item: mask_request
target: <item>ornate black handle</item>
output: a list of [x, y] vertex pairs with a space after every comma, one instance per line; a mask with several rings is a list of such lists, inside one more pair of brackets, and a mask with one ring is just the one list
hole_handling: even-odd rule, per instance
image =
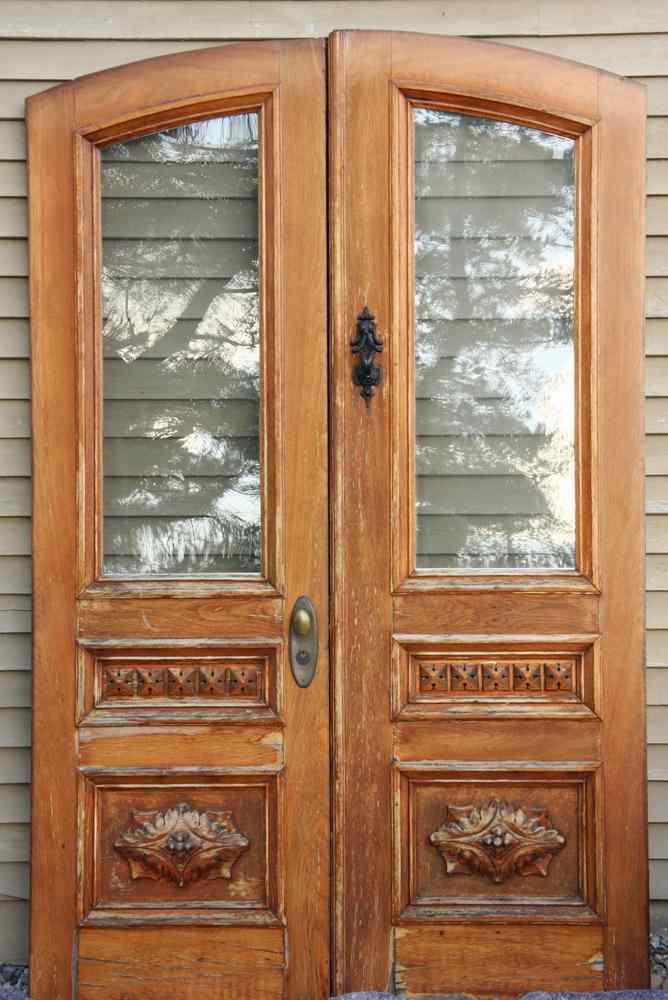
[[380, 385], [382, 380], [382, 366], [377, 366], [374, 362], [374, 354], [383, 352], [383, 341], [377, 334], [375, 318], [370, 312], [366, 304], [357, 319], [356, 335], [351, 341], [352, 352], [358, 359], [352, 370], [353, 383], [360, 388], [360, 394], [368, 407], [376, 386]]

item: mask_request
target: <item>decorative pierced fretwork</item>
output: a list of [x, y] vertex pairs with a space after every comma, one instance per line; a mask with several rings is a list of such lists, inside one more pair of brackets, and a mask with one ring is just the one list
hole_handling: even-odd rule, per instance
[[179, 700], [191, 698], [206, 699], [225, 699], [229, 698], [255, 700], [261, 697], [263, 692], [263, 672], [261, 667], [255, 666], [233, 667], [224, 665], [197, 667], [182, 664], [177, 666], [163, 667], [129, 667], [118, 668], [104, 667], [102, 675], [102, 694], [104, 700], [163, 698]]
[[552, 858], [566, 845], [566, 838], [552, 826], [546, 811], [541, 808], [520, 806], [501, 799], [493, 799], [481, 806], [448, 806], [446, 820], [440, 828], [429, 836], [429, 841], [443, 857], [448, 875], [479, 875], [499, 884], [514, 875], [526, 876], [535, 875], [546, 877]]
[[470, 661], [444, 661], [433, 659], [417, 661], [419, 693], [427, 695], [436, 691], [456, 695], [487, 694], [570, 694], [575, 692], [575, 670], [573, 662], [565, 660], [530, 660], [515, 661], [503, 660], [478, 662]]
[[232, 879], [232, 867], [250, 845], [249, 839], [237, 829], [232, 813], [228, 811], [199, 812], [188, 803], [179, 803], [162, 812], [133, 810], [133, 826], [119, 835], [113, 845], [115, 851], [127, 861], [132, 879], [145, 878], [170, 881], [182, 888], [197, 880]]

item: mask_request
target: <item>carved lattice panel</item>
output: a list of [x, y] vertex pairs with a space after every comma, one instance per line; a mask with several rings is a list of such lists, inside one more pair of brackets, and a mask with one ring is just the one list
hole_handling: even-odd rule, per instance
[[463, 637], [442, 640], [396, 636], [393, 648], [393, 685], [394, 715], [396, 719], [426, 719], [447, 716], [496, 717], [567, 716], [590, 717], [596, 713], [595, 701], [597, 652], [595, 639], [540, 640], [537, 651], [522, 640], [510, 640], [502, 636], [485, 638], [486, 648], [470, 643]]
[[149, 644], [128, 648], [81, 646], [79, 658], [80, 719], [89, 723], [114, 721], [119, 724], [157, 718], [177, 718], [183, 722], [198, 721], [205, 717], [248, 719], [275, 718], [278, 714], [279, 687], [277, 646], [236, 646], [195, 647], [181, 642], [164, 648]]

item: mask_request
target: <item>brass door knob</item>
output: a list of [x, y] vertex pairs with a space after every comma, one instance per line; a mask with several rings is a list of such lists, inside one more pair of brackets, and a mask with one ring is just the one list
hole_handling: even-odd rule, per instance
[[307, 611], [303, 608], [300, 608], [295, 612], [292, 624], [293, 631], [300, 636], [306, 636], [310, 633], [312, 626], [311, 618]]

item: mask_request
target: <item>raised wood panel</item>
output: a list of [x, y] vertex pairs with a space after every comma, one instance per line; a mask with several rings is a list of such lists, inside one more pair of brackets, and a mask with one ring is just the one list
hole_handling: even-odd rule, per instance
[[596, 720], [579, 719], [576, 723], [553, 718], [548, 726], [553, 737], [547, 746], [545, 739], [545, 725], [543, 721], [526, 719], [521, 722], [522, 740], [517, 739], [517, 724], [503, 720], [485, 721], [484, 748], [480, 744], [480, 729], [465, 719], [448, 719], [448, 722], [401, 722], [395, 738], [395, 755], [398, 761], [459, 761], [502, 760], [535, 761], [539, 760], [558, 761], [596, 761], [600, 759], [600, 723]]
[[449, 594], [446, 602], [441, 594], [424, 594], [417, 604], [410, 596], [395, 599], [394, 632], [408, 635], [421, 636], [435, 636], [469, 632], [474, 635], [484, 633], [507, 634], [594, 633], [597, 627], [597, 602], [587, 595], [534, 595], [525, 606], [518, 605], [513, 595], [483, 592], [476, 594], [475, 603], [466, 594]]
[[275, 768], [281, 763], [285, 739], [281, 730], [264, 726], [248, 726], [223, 729], [219, 726], [192, 725], [187, 731], [167, 726], [130, 726], [123, 727], [123, 732], [105, 727], [85, 727], [80, 734], [81, 765], [89, 767], [163, 767], [165, 762], [165, 740], [170, 740], [170, 754], [184, 766], [201, 767], [260, 767]]
[[[463, 769], [461, 763], [449, 767], [443, 763], [429, 767], [411, 766], [397, 768], [396, 836], [401, 870], [396, 920], [462, 919], [463, 913], [488, 920], [501, 912], [509, 920], [530, 916], [538, 920], [556, 906], [563, 915], [590, 919], [597, 910], [600, 878], [594, 849], [600, 834], [595, 767], [563, 766], [553, 770], [541, 769], [536, 763], [524, 768], [497, 763]], [[493, 823], [497, 830], [513, 828], [517, 847], [531, 840], [531, 817], [540, 820], [543, 838], [532, 839], [530, 857], [523, 853], [498, 855], [477, 832]]]
[[[589, 992], [603, 989], [603, 932], [600, 926], [583, 927], [563, 926], [522, 926], [497, 928], [492, 924], [409, 928], [396, 928], [396, 984], [399, 990], [410, 995], [451, 993], [473, 995], [480, 1000], [511, 1000], [524, 993], [544, 989], [546, 982], [560, 982], [564, 990]], [[493, 992], [486, 992], [492, 969], [495, 987]], [[540, 964], [529, 961], [528, 956], [541, 954]]]
[[[278, 864], [280, 853], [278, 821], [278, 774], [257, 771], [251, 767], [238, 774], [224, 774], [201, 768], [195, 778], [190, 770], [180, 774], [177, 768], [152, 776], [145, 771], [87, 771], [83, 779], [80, 815], [83, 862], [80, 905], [81, 918], [88, 923], [114, 916], [121, 925], [130, 916], [153, 923], [190, 915], [228, 917], [242, 923], [247, 916], [278, 923], [281, 874]], [[170, 850], [170, 839], [189, 835], [198, 837], [199, 844], [181, 858]]]
[[185, 1000], [199, 1000], [203, 995], [218, 1000], [234, 996], [242, 1000], [251, 1000], [259, 995], [268, 1000], [283, 1000], [286, 965], [283, 928], [208, 928], [206, 935], [197, 927], [172, 928], [167, 936], [162, 928], [125, 928], [116, 931], [86, 927], [79, 932], [78, 959], [79, 1000], [96, 1000], [103, 995], [106, 1000], [125, 1000], [139, 977], [142, 983], [142, 996], [149, 1000], [164, 1000], [166, 993], [172, 993]]

